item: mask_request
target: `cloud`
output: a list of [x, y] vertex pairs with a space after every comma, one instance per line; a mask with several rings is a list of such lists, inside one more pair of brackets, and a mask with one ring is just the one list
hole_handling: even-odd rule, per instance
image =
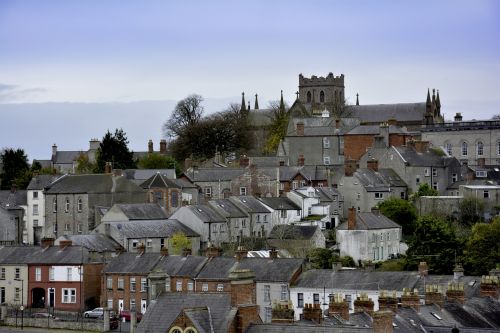
[[34, 87], [35, 88], [27, 87], [27, 88], [16, 85], [0, 83], [0, 103], [13, 103], [26, 102], [27, 100], [31, 101], [38, 98], [46, 92], [48, 90], [44, 88]]

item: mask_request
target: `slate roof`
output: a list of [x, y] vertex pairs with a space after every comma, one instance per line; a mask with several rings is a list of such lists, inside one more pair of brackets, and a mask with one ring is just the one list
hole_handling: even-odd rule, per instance
[[188, 210], [189, 209], [203, 222], [211, 223], [215, 223], [226, 222], [226, 219], [222, 216], [217, 213], [213, 208], [207, 205], [189, 205], [191, 206], [186, 206]]
[[61, 240], [71, 240], [73, 245], [78, 246], [82, 246], [91, 252], [101, 252], [114, 251], [123, 247], [111, 238], [105, 235], [96, 233], [97, 234], [77, 235], [64, 235], [55, 240], [55, 244], [58, 245]]
[[155, 270], [160, 269], [164, 272], [170, 276], [185, 277], [195, 278], [205, 264], [208, 260], [208, 257], [198, 256], [176, 256], [168, 255], [161, 258], [155, 267]]
[[238, 207], [235, 203], [228, 199], [219, 199], [215, 200], [210, 200], [209, 205], [214, 209], [222, 216], [229, 218], [244, 218], [250, 216], [246, 212]]
[[247, 171], [247, 169], [239, 168], [225, 168], [215, 167], [213, 168], [200, 168], [184, 172], [183, 175], [187, 177], [190, 181], [195, 182], [210, 182], [225, 181], [229, 181], [239, 176]]
[[103, 273], [111, 274], [114, 273], [129, 273], [148, 274], [154, 267], [162, 256], [158, 253], [146, 253], [141, 254], [135, 253], [122, 253], [118, 256], [114, 258], [107, 264], [103, 270]]
[[90, 262], [89, 251], [85, 247], [79, 246], [68, 246], [62, 249], [58, 246], [49, 246], [51, 247], [44, 248], [38, 247], [34, 254], [32, 256], [29, 261], [30, 264], [59, 264], [63, 265], [70, 264], [79, 264], [86, 263]]
[[160, 220], [146, 220], [122, 222], [106, 222], [104, 223], [109, 224], [118, 230], [125, 238], [165, 238], [171, 237], [175, 232], [182, 232], [188, 237], [199, 237], [200, 235], [188, 227], [184, 225], [177, 220], [173, 219], [164, 219]]
[[1, 190], [0, 193], [0, 205], [6, 208], [15, 208], [22, 205], [26, 206], [27, 204], [27, 191], [25, 190], [17, 190], [13, 192], [10, 190]]
[[[440, 285], [442, 288], [442, 290], [446, 290], [449, 282], [455, 281], [454, 276], [452, 275], [443, 275], [429, 274], [424, 281], [424, 279], [419, 280], [414, 288], [418, 289], [420, 294], [424, 295], [425, 291], [425, 284]], [[464, 284], [464, 290], [466, 298], [476, 297], [480, 295], [480, 285], [481, 277], [475, 276], [461, 276], [457, 281]]]
[[259, 198], [260, 202], [261, 201], [268, 206], [275, 210], [300, 210], [301, 208], [300, 206], [296, 205], [293, 201], [288, 198], [284, 197], [265, 197], [263, 198]]
[[237, 205], [244, 211], [245, 211], [249, 213], [271, 213], [271, 211], [260, 201], [256, 198], [252, 196], [233, 196], [229, 198], [231, 199], [230, 200]]
[[114, 176], [110, 174], [86, 174], [82, 175], [66, 175], [58, 179], [46, 188], [46, 194], [83, 193], [103, 193], [136, 192], [143, 192], [145, 191], [132, 182], [121, 176]]
[[[352, 129], [346, 133], [344, 134], [347, 135], [376, 135], [380, 134], [380, 125], [361, 125]], [[404, 128], [394, 125], [389, 125], [389, 134], [409, 134], [409, 132]]]
[[47, 175], [43, 174], [45, 175], [39, 175], [35, 177], [33, 177], [29, 184], [27, 188], [27, 190], [42, 190], [46, 187], [48, 186], [54, 181], [60, 177], [62, 176], [60, 175]]
[[55, 156], [52, 157], [52, 162], [55, 164], [73, 164], [74, 161], [77, 160], [78, 156], [85, 152], [79, 151], [57, 151]]
[[122, 174], [128, 179], [139, 185], [149, 178], [156, 174], [158, 172], [164, 176], [169, 179], [176, 179], [176, 174], [174, 169], [127, 169], [122, 171]]
[[249, 157], [249, 161], [250, 165], [255, 165], [259, 167], [272, 167], [272, 166], [276, 167], [280, 165], [280, 162], [284, 162], [284, 165], [289, 165], [289, 157], [287, 156], [256, 156], [252, 157]]
[[137, 333], [165, 333], [182, 311], [197, 325], [196, 329], [201, 333], [210, 333], [208, 332], [220, 333], [228, 331], [229, 324], [234, 319], [235, 313], [231, 307], [231, 295], [227, 293], [163, 293], [159, 297], [148, 309], [137, 328]]
[[196, 279], [211, 280], [217, 280], [228, 279], [231, 271], [236, 267], [237, 263], [236, 259], [232, 257], [225, 257], [220, 256], [216, 257], [211, 257], [206, 263], [199, 273]]
[[[364, 212], [360, 213], [356, 213], [356, 230], [368, 230], [377, 229], [398, 228], [402, 227], [388, 218], [381, 214], [376, 214], [372, 212]], [[337, 230], [348, 230], [348, 225], [347, 221], [338, 226]]]
[[321, 288], [326, 287], [327, 289], [370, 290], [396, 290], [400, 291], [404, 288], [413, 288], [419, 279], [419, 272], [370, 272], [358, 270], [343, 270], [336, 272], [332, 270], [322, 269], [313, 269], [302, 273], [292, 287], [309, 288]]
[[270, 258], [243, 258], [237, 265], [237, 269], [249, 269], [255, 273], [255, 278], [256, 282], [290, 282], [297, 271], [301, 270], [304, 263], [304, 259], [286, 258], [268, 259]]
[[306, 240], [311, 239], [316, 232], [319, 228], [319, 226], [311, 226], [289, 225], [275, 225], [270, 233], [268, 238], [273, 239], [288, 239], [297, 240], [295, 239]]
[[165, 176], [158, 172], [152, 176], [142, 183], [140, 186], [141, 187], [145, 189], [158, 188], [181, 188], [176, 183], [169, 179]]
[[359, 124], [359, 121], [356, 119], [346, 118], [342, 118], [339, 125], [339, 129], [336, 128], [336, 118], [332, 117], [308, 117], [304, 118], [292, 118], [288, 123], [287, 132], [286, 136], [298, 136], [296, 131], [297, 123], [302, 122], [304, 125], [304, 136], [330, 136], [339, 135], [343, 134]]
[[168, 216], [161, 206], [155, 203], [139, 203], [137, 204], [115, 204], [127, 217], [130, 220], [150, 220], [167, 219]]
[[315, 188], [316, 193], [318, 194], [320, 198], [320, 202], [331, 202], [335, 199], [339, 201], [343, 201], [343, 200], [342, 196], [338, 190], [332, 187], [319, 187]]
[[421, 103], [407, 103], [385, 104], [363, 105], [352, 105], [351, 108], [352, 116], [355, 117], [360, 118], [361, 122], [376, 123], [386, 122], [390, 119], [395, 119], [399, 122], [422, 122], [426, 111], [426, 106], [425, 101]]
[[368, 192], [389, 191], [393, 187], [407, 187], [406, 183], [401, 179], [393, 169], [378, 169], [378, 172], [368, 168], [360, 168], [354, 173], [354, 177], [356, 177]]
[[0, 265], [5, 264], [25, 264], [29, 263], [32, 257], [39, 249], [38, 247], [30, 246], [7, 246], [3, 247], [0, 247]]
[[245, 333], [284, 333], [282, 332], [291, 333], [357, 333], [372, 332], [372, 328], [354, 327], [346, 325], [332, 326], [323, 326], [311, 324], [307, 324], [299, 322], [295, 323], [289, 323], [255, 324], [251, 323]]
[[392, 149], [396, 150], [402, 157], [410, 166], [429, 166], [444, 167], [449, 165], [455, 161], [459, 162], [453, 157], [441, 156], [430, 150], [426, 152], [420, 153], [414, 149], [410, 147], [399, 146], [397, 147], [392, 146]]

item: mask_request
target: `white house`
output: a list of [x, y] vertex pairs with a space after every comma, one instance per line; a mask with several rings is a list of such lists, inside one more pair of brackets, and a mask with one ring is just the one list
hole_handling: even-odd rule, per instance
[[[331, 222], [332, 218], [330, 212], [330, 204], [326, 202], [321, 202], [321, 196], [314, 187], [302, 187], [287, 193], [287, 197], [300, 207], [302, 215], [301, 218], [304, 222], [300, 223], [307, 225], [318, 225], [325, 230], [327, 222]], [[316, 219], [311, 219], [312, 215], [318, 218]]]

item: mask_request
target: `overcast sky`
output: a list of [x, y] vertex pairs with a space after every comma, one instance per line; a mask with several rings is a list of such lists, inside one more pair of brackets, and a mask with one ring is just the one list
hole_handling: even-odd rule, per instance
[[205, 96], [207, 112], [219, 111], [231, 101], [239, 103], [242, 90], [249, 95], [259, 94], [261, 107], [278, 97], [281, 89], [289, 103], [293, 102], [298, 83], [298, 74], [310, 75], [345, 74], [346, 95], [352, 103], [359, 92], [361, 104], [370, 104], [425, 101], [427, 88], [439, 88], [445, 117], [449, 118], [461, 111], [465, 119], [484, 119], [500, 112], [500, 1], [438, 1], [289, 1], [254, 0], [250, 1], [163, 1], [91, 0], [79, 1], [1, 0], [0, 5], [0, 147], [24, 148], [31, 158], [50, 158], [51, 144], [56, 143], [61, 150], [87, 149], [88, 140], [93, 137], [101, 138], [106, 130], [122, 127], [128, 135], [132, 150], [146, 150], [148, 139], [153, 139], [156, 147], [161, 137], [161, 124], [167, 119], [176, 101], [194, 92]]

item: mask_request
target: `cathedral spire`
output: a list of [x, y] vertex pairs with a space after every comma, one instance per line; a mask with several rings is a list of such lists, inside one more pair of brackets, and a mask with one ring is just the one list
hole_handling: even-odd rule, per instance
[[359, 105], [359, 95], [357, 92], [356, 97], [356, 105]]
[[240, 112], [241, 110], [242, 112], [246, 111], [246, 106], [244, 94], [245, 96], [245, 94], [246, 93], [242, 92], [242, 99]]
[[251, 103], [252, 102], [248, 101], [248, 111], [250, 111], [251, 107]]
[[428, 87], [428, 90], [426, 102], [426, 113], [430, 113], [431, 111], [431, 106], [430, 91]]
[[258, 94], [255, 94], [255, 100], [254, 109], [257, 110], [259, 109], [258, 98]]
[[280, 110], [283, 111], [285, 110], [284, 102], [283, 97], [283, 90], [281, 90], [281, 94], [280, 105]]
[[440, 113], [441, 103], [440, 104], [439, 90], [437, 90], [436, 101], [436, 105], [438, 112], [439, 113]]
[[431, 106], [431, 113], [434, 117], [436, 114], [436, 102], [435, 89], [433, 89], [432, 99]]

